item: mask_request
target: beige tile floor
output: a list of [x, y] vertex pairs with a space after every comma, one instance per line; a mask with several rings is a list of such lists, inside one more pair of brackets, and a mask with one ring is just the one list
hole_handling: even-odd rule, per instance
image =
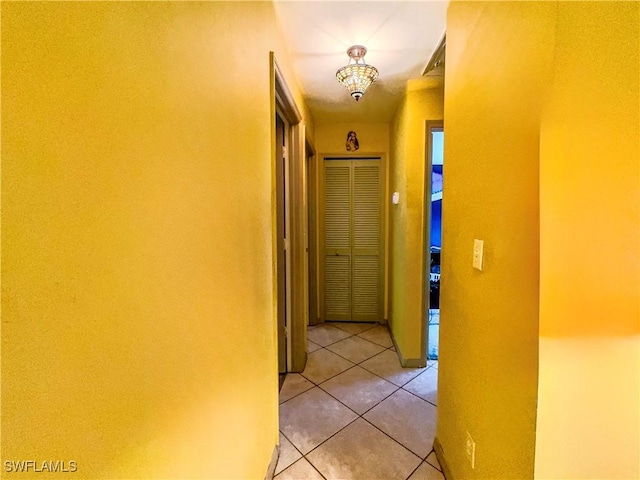
[[429, 361], [426, 368], [401, 368], [387, 328], [376, 324], [346, 323], [335, 322], [308, 328], [308, 364], [302, 374], [288, 374], [280, 392], [280, 455], [276, 469], [275, 480], [332, 479], [349, 480], [445, 480], [433, 449], [437, 401], [437, 361]]

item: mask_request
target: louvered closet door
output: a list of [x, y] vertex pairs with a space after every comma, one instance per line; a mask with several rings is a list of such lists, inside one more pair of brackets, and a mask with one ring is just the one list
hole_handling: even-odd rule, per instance
[[379, 320], [380, 276], [380, 218], [381, 212], [380, 183], [380, 172], [379, 161], [360, 160], [355, 162], [353, 166], [353, 217], [352, 268], [352, 312], [353, 320]]
[[325, 319], [330, 320], [357, 321], [380, 321], [381, 295], [381, 192], [382, 182], [380, 166], [380, 159], [375, 160], [325, 160], [325, 193], [324, 198], [325, 226], [325, 272], [324, 291]]
[[325, 280], [324, 284], [325, 308], [325, 318], [332, 320], [351, 320], [351, 292], [352, 288], [351, 275], [351, 235], [350, 228], [351, 168], [349, 162], [336, 160], [329, 163], [325, 162], [325, 186], [324, 203], [325, 225]]

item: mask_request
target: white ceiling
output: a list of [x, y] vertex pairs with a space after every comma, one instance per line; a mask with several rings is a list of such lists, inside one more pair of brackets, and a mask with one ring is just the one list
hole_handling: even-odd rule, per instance
[[[447, 1], [365, 1], [361, 2], [341, 1], [289, 1], [275, 0], [275, 7], [278, 20], [292, 58], [294, 70], [308, 106], [318, 123], [353, 122], [387, 122], [391, 120], [402, 97], [407, 80], [421, 78], [426, 66], [445, 32]], [[338, 83], [334, 76], [337, 70], [348, 63], [347, 49], [353, 45], [363, 45], [369, 50], [364, 60], [379, 70], [379, 77], [358, 102], [353, 99], [346, 88]]]

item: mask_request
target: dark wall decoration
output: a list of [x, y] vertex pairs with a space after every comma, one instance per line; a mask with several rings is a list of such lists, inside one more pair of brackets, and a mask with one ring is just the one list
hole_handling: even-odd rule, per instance
[[357, 135], [355, 131], [349, 131], [347, 135], [346, 144], [346, 150], [349, 151], [355, 151], [359, 149], [359, 143], [357, 137]]

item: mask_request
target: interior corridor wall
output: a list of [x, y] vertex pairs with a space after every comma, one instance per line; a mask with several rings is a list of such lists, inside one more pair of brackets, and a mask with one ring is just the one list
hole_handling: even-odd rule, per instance
[[[634, 2], [455, 2], [449, 7], [445, 109], [447, 174], [445, 178], [442, 279], [438, 437], [453, 478], [535, 478], [540, 479], [637, 478], [640, 473], [640, 191], [640, 6]], [[485, 239], [485, 261], [483, 273], [471, 269], [473, 238]], [[475, 470], [464, 456], [467, 431], [476, 442]]]
[[[552, 57], [556, 4], [543, 2], [454, 2], [449, 5], [447, 31], [447, 68], [445, 82], [445, 160], [441, 278], [438, 408], [437, 436], [454, 479], [526, 479], [534, 476], [538, 359], [539, 227], [539, 134], [541, 100]], [[481, 272], [471, 266], [474, 239], [484, 240], [484, 264]], [[466, 456], [467, 432], [476, 444], [474, 469]]]
[[76, 461], [77, 473], [50, 474], [51, 478], [263, 478], [278, 438], [276, 331], [274, 315], [273, 254], [274, 224], [273, 133], [269, 53], [272, 49], [302, 110], [302, 105], [270, 2], [2, 2], [2, 477], [14, 478], [4, 467], [4, 460]]
[[391, 124], [390, 192], [399, 192], [399, 204], [389, 206], [390, 255], [389, 291], [390, 327], [398, 348], [398, 353], [404, 364], [418, 367], [425, 352], [421, 351], [425, 320], [421, 301], [424, 290], [423, 266], [425, 243], [424, 211], [425, 205], [425, 144], [426, 120], [443, 120], [444, 95], [442, 79], [425, 78], [408, 82], [407, 91]]
[[636, 2], [559, 2], [553, 70], [541, 123], [540, 196], [540, 373], [535, 475], [536, 479], [565, 478], [640, 479], [640, 4]]

